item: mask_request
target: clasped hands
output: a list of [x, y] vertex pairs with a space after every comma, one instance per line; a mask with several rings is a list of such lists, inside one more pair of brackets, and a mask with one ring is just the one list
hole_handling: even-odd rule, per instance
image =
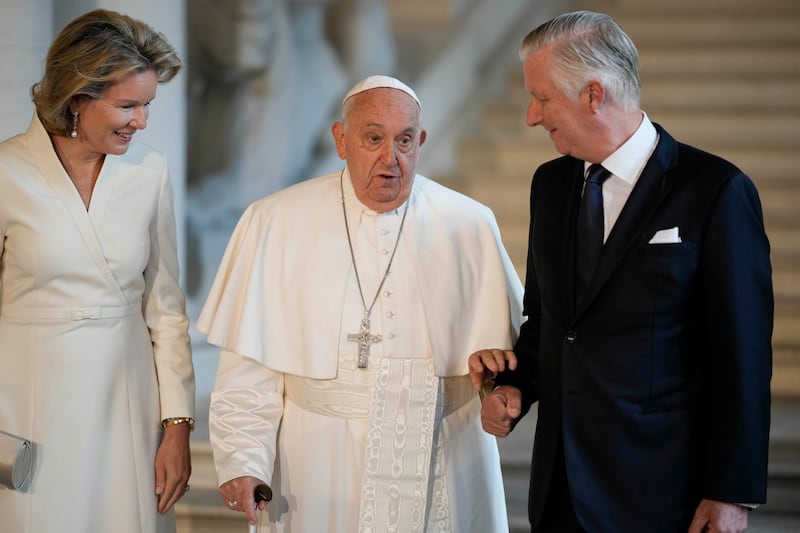
[[517, 358], [513, 351], [497, 349], [484, 349], [471, 354], [468, 361], [471, 382], [478, 392], [484, 391], [481, 412], [481, 420], [484, 431], [499, 437], [506, 437], [512, 429], [514, 420], [520, 416], [521, 410], [521, 392], [517, 387], [505, 385], [492, 388], [494, 378], [501, 372], [507, 370], [515, 370], [517, 366]]

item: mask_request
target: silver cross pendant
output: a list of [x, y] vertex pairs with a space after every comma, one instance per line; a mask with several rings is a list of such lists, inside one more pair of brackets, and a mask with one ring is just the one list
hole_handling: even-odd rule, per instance
[[374, 334], [369, 331], [370, 323], [368, 318], [364, 317], [361, 322], [359, 333], [351, 333], [347, 335], [347, 340], [353, 342], [357, 342], [359, 346], [358, 364], [358, 368], [364, 369], [367, 368], [367, 362], [369, 354], [369, 348], [371, 344], [381, 342], [383, 336]]

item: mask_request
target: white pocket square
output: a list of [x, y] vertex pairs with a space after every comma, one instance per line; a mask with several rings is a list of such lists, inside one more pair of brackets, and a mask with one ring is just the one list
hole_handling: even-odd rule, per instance
[[667, 229], [660, 230], [656, 232], [650, 240], [648, 244], [669, 244], [678, 243], [682, 242], [681, 238], [679, 234], [679, 229], [676, 225], [675, 227]]

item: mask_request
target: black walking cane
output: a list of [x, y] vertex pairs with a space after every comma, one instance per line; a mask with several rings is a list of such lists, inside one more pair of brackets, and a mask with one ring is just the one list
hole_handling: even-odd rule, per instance
[[272, 492], [269, 486], [265, 484], [260, 484], [254, 488], [254, 496], [257, 518], [256, 526], [251, 526], [250, 533], [257, 533], [260, 526], [262, 512], [258, 510], [258, 506], [261, 501], [268, 502], [272, 499]]

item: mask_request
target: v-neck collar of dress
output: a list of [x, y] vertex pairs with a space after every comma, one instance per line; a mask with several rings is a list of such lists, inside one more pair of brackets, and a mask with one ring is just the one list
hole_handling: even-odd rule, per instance
[[118, 170], [120, 163], [120, 158], [112, 155], [106, 155], [92, 193], [88, 211], [79, 193], [57, 156], [51, 140], [35, 112], [28, 130], [32, 150], [36, 155], [35, 159], [44, 179], [58, 195], [74, 217], [88, 217], [94, 225], [100, 225], [109, 208], [115, 183], [111, 178]]

